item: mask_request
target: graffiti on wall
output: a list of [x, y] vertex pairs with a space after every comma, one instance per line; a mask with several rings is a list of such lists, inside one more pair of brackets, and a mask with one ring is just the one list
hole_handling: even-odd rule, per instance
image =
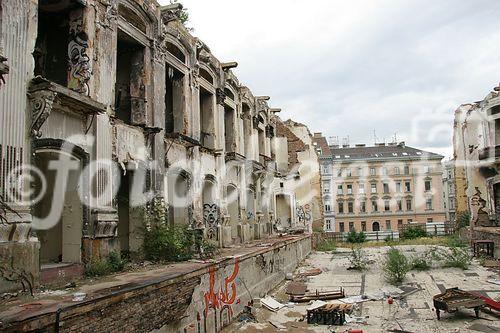
[[301, 206], [297, 204], [296, 209], [297, 216], [299, 223], [304, 224], [304, 225], [311, 221], [312, 216], [311, 212], [311, 208], [309, 204], [304, 204], [306, 205]]
[[91, 69], [90, 58], [87, 52], [89, 47], [88, 36], [83, 30], [82, 16], [72, 20], [70, 24], [70, 34], [68, 46], [68, 59], [69, 63], [68, 80], [68, 88], [88, 96], [90, 92], [88, 83], [91, 77]]
[[203, 204], [203, 215], [206, 232], [207, 239], [217, 240], [217, 229], [219, 221], [219, 207], [215, 204]]
[[213, 266], [209, 268], [209, 290], [204, 294], [205, 308], [205, 318], [208, 316], [210, 309], [215, 310], [216, 323], [217, 321], [217, 316], [219, 316], [219, 320], [221, 327], [223, 327], [230, 323], [233, 316], [233, 310], [232, 306], [235, 304], [239, 304], [240, 300], [237, 297], [237, 288], [236, 281], [239, 271], [239, 258], [236, 257], [232, 273], [220, 280], [217, 280], [217, 268]]

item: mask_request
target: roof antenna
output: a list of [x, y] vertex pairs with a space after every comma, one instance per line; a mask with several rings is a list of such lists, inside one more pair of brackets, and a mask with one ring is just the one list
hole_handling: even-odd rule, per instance
[[374, 138], [374, 146], [378, 141], [378, 139], [376, 134], [376, 130], [374, 128], [373, 132]]

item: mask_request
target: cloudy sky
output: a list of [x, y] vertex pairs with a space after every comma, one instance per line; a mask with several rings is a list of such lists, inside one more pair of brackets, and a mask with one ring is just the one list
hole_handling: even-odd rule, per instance
[[194, 29], [193, 34], [203, 39], [221, 61], [237, 61], [240, 65], [235, 71], [241, 82], [251, 88], [255, 95], [271, 95], [270, 106], [282, 108], [281, 118], [305, 122], [313, 132], [322, 132], [328, 137], [349, 138], [350, 144], [361, 143], [373, 144], [376, 135], [378, 141], [404, 140], [410, 145], [449, 155], [453, 111], [459, 104], [481, 100], [500, 80], [500, 1], [465, 0], [441, 1], [414, 0], [341, 1], [323, 0], [300, 1], [292, 0], [213, 0], [182, 0], [190, 15], [190, 24]]

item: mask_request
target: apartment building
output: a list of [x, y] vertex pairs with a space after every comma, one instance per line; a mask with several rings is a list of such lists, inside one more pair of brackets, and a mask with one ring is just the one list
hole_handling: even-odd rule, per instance
[[325, 209], [330, 215], [325, 214], [325, 220], [333, 213], [334, 223], [325, 223], [325, 231], [347, 232], [352, 230], [368, 231], [397, 230], [401, 224], [416, 223], [442, 222], [446, 219], [442, 196], [442, 170], [441, 161], [443, 156], [406, 146], [404, 142], [387, 144], [378, 144], [369, 147], [361, 144], [354, 146], [329, 146], [328, 150], [321, 148], [320, 135], [316, 135], [317, 148], [329, 152], [331, 156], [320, 156], [322, 177], [323, 198]]

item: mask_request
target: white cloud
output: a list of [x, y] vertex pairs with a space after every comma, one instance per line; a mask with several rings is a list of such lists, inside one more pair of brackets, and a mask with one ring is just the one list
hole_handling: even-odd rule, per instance
[[433, 140], [423, 139], [412, 134], [416, 117], [442, 115], [435, 133], [440, 132], [448, 122], [451, 130], [453, 110], [460, 104], [481, 99], [500, 81], [500, 60], [500, 21], [498, 17], [500, 2], [482, 0], [472, 1], [389, 0], [371, 1], [335, 1], [319, 0], [306, 2], [294, 0], [252, 1], [221, 0], [217, 1], [183, 0], [184, 4], [189, 10], [194, 33], [210, 46], [214, 54], [222, 61], [239, 61], [239, 66], [235, 71], [242, 83], [247, 85], [258, 95], [271, 95], [271, 105], [283, 108], [281, 116], [285, 118], [291, 117], [308, 125], [312, 131], [321, 131], [327, 136], [349, 136], [352, 142], [372, 143], [374, 128], [379, 138], [389, 140], [395, 132], [410, 145], [432, 149], [437, 152], [449, 151], [449, 137], [445, 134], [431, 136]]

